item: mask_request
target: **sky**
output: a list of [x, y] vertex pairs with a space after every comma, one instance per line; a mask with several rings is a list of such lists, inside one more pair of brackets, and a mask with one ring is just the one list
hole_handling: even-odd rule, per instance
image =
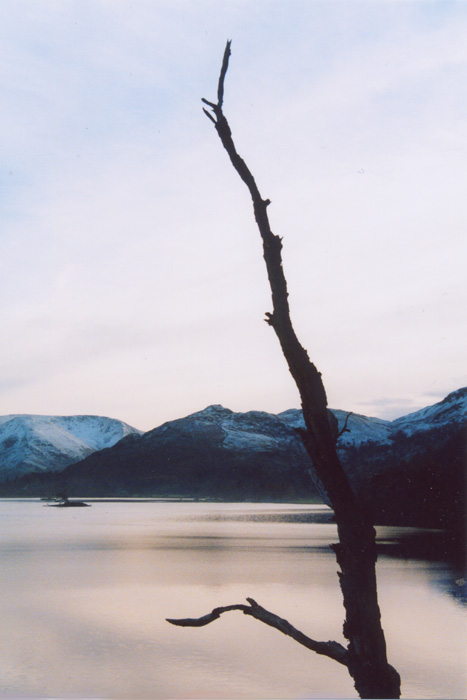
[[467, 139], [467, 1], [433, 0], [3, 0], [0, 4], [0, 155], [0, 414], [100, 415], [118, 418], [144, 431], [217, 403], [236, 411], [260, 410], [275, 413], [299, 406], [299, 398], [272, 329], [262, 320], [272, 304], [248, 191], [235, 173], [211, 123], [202, 112], [201, 98], [214, 99], [226, 39], [232, 39], [232, 54], [225, 85], [224, 107], [238, 150], [251, 168], [263, 197], [272, 200], [268, 211], [273, 232], [283, 237], [283, 256], [295, 332], [322, 374], [330, 407], [391, 419], [429, 405], [467, 384], [466, 185]]

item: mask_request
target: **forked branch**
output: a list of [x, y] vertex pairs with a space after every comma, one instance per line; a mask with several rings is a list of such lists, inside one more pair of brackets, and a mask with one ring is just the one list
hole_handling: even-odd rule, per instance
[[323, 642], [314, 640], [297, 629], [289, 622], [264, 608], [251, 598], [247, 598], [249, 605], [241, 604], [237, 604], [215, 608], [209, 613], [199, 618], [167, 619], [168, 622], [174, 625], [186, 627], [202, 627], [218, 619], [223, 613], [236, 610], [240, 611], [276, 629], [295, 640], [295, 641], [318, 654], [326, 656], [348, 667], [348, 652], [342, 645], [334, 641]]

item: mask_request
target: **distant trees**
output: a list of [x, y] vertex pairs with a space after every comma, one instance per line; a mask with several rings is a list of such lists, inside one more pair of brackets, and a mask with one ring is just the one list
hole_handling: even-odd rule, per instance
[[217, 608], [203, 617], [194, 619], [169, 619], [170, 623], [182, 626], [203, 626], [217, 619], [225, 612], [238, 610], [282, 632], [316, 653], [324, 655], [347, 667], [361, 698], [400, 698], [400, 676], [387, 660], [386, 646], [378, 602], [375, 565], [377, 557], [373, 524], [358, 502], [350, 486], [336, 451], [337, 431], [335, 419], [327, 407], [327, 399], [321, 375], [298, 340], [291, 322], [286, 279], [282, 267], [282, 239], [271, 231], [267, 210], [271, 201], [262, 197], [251, 172], [236, 150], [230, 127], [223, 113], [224, 83], [230, 58], [230, 42], [227, 42], [219, 78], [216, 103], [203, 99], [205, 113], [213, 123], [233, 166], [246, 185], [252, 198], [254, 215], [263, 243], [263, 253], [272, 295], [272, 312], [266, 313], [266, 321], [276, 333], [289, 369], [299, 391], [306, 429], [301, 431], [302, 440], [313, 462], [315, 471], [327, 494], [334, 511], [340, 540], [333, 547], [340, 569], [339, 576], [345, 610], [344, 635], [348, 641], [347, 648], [334, 641], [322, 642], [312, 639], [281, 618], [260, 606], [252, 598], [247, 598], [248, 605], [238, 604]]

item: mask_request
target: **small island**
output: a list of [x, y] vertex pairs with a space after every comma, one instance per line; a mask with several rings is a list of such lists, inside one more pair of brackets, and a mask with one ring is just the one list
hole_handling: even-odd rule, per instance
[[56, 501], [53, 503], [49, 503], [46, 505], [53, 507], [88, 507], [91, 505], [81, 500], [69, 500], [68, 494], [59, 494], [52, 500]]

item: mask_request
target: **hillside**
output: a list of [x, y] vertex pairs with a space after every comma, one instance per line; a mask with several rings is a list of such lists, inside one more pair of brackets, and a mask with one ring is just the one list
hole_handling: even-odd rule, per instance
[[[276, 415], [255, 411], [237, 414], [221, 406], [210, 406], [204, 410], [165, 424], [143, 434], [133, 431], [114, 445], [95, 452], [57, 473], [29, 474], [0, 485], [0, 495], [40, 495], [62, 489], [81, 496], [172, 496], [229, 500], [278, 500], [321, 499], [320, 490], [314, 482], [312, 465], [295, 429], [304, 425], [301, 410], [292, 409]], [[338, 451], [353, 488], [378, 523], [419, 524], [436, 527], [460, 528], [465, 521], [465, 454], [467, 410], [467, 388], [449, 394], [443, 401], [391, 422], [359, 415], [349, 416], [346, 432], [338, 440]], [[344, 411], [334, 410], [341, 430], [347, 415]]]
[[81, 460], [96, 451], [112, 446], [127, 435], [141, 432], [119, 420], [95, 416], [51, 416], [29, 415], [9, 415], [0, 417], [0, 482], [32, 472], [40, 472], [59, 471], [68, 465]]
[[220, 406], [211, 406], [205, 410], [163, 425], [142, 435], [133, 434], [126, 437], [113, 447], [93, 454], [56, 475], [30, 475], [2, 487], [0, 493], [11, 492], [42, 496], [43, 489], [65, 488], [71, 493], [82, 493], [98, 496], [106, 495], [133, 496], [139, 495], [182, 496], [239, 500], [260, 498], [282, 500], [310, 493], [306, 471], [308, 456], [293, 430], [276, 416], [259, 412], [237, 414]]

